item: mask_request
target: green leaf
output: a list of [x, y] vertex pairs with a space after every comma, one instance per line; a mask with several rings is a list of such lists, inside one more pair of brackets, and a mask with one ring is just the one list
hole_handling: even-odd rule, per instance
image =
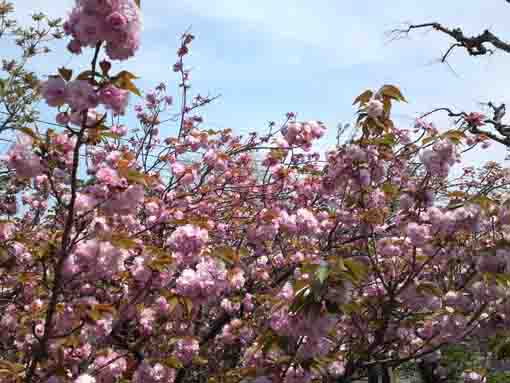
[[213, 256], [217, 257], [222, 260], [226, 263], [230, 265], [232, 265], [238, 262], [239, 262], [239, 257], [236, 251], [230, 247], [226, 246], [221, 246], [213, 250]]
[[149, 263], [149, 267], [157, 271], [162, 272], [166, 270], [168, 266], [174, 262], [174, 260], [171, 255], [167, 254], [160, 254], [153, 260]]
[[37, 134], [31, 129], [27, 127], [21, 127], [23, 128], [19, 128], [18, 130], [26, 134], [35, 140], [38, 140], [39, 138]]
[[130, 238], [125, 235], [118, 234], [113, 236], [110, 240], [111, 244], [117, 247], [124, 249], [131, 249], [136, 247], [137, 246], [137, 242], [131, 238]]
[[313, 293], [311, 295], [312, 289], [310, 285], [306, 285], [295, 294], [295, 297], [289, 309], [290, 312], [295, 313], [299, 312], [300, 311], [309, 303], [311, 303], [311, 297], [313, 297]]
[[381, 188], [385, 195], [391, 198], [396, 196], [397, 195], [399, 191], [399, 187], [396, 185], [390, 182], [387, 182], [383, 184]]
[[89, 80], [90, 78], [94, 76], [94, 72], [90, 70], [86, 70], [78, 75], [76, 79], [79, 80]]
[[124, 71], [126, 70], [119, 72], [114, 78], [114, 80], [123, 79], [133, 80], [134, 79], [139, 79], [139, 77], [128, 71]]
[[351, 258], [348, 258], [344, 259], [344, 264], [347, 268], [352, 276], [358, 281], [365, 279], [366, 275], [368, 274], [368, 270], [367, 266], [363, 263], [355, 260]]
[[455, 192], [450, 192], [448, 193], [448, 197], [454, 199], [462, 199], [469, 195], [465, 192], [461, 191], [453, 191]]
[[147, 186], [147, 179], [146, 179], [144, 174], [134, 169], [127, 169], [127, 171], [122, 174], [120, 174], [126, 178], [126, 179], [132, 183], [140, 184], [146, 186]]
[[122, 89], [127, 90], [131, 92], [140, 97], [141, 97], [141, 93], [135, 85], [130, 79], [124, 78], [116, 81], [115, 84], [118, 87]]
[[495, 353], [498, 360], [506, 359], [510, 357], [510, 342], [508, 341], [507, 341], [497, 346]]
[[[396, 143], [396, 136], [393, 134], [387, 133], [389, 134], [384, 134], [383, 136], [379, 138], [375, 141], [377, 144], [391, 147], [395, 145]], [[382, 125], [383, 128], [386, 125]]]
[[104, 314], [111, 314], [113, 315], [116, 311], [113, 305], [105, 304], [96, 304], [94, 305], [93, 305], [92, 309], [87, 312], [88, 316], [94, 321], [97, 321], [101, 319], [106, 315]]
[[171, 297], [168, 302], [169, 305], [168, 312], [171, 313], [173, 312], [179, 303], [179, 301], [177, 297], [175, 296], [173, 297]]
[[364, 309], [363, 308], [359, 303], [353, 302], [348, 302], [350, 303], [343, 304], [341, 307], [342, 311], [346, 313], [347, 314], [358, 313], [362, 311]]
[[438, 139], [438, 137], [436, 136], [430, 136], [428, 137], [427, 137], [422, 140], [422, 144], [425, 145], [430, 143]]
[[321, 265], [317, 270], [315, 273], [315, 275], [318, 281], [322, 284], [327, 280], [329, 273], [329, 269], [327, 265]]
[[402, 94], [399, 88], [395, 86], [391, 85], [385, 85], [381, 88], [380, 92], [383, 96], [387, 96], [398, 101], [408, 102], [407, 101]]
[[62, 76], [63, 79], [67, 81], [70, 81], [72, 77], [72, 70], [68, 69], [64, 67], [62, 67], [58, 69], [58, 73]]
[[445, 132], [442, 136], [449, 139], [453, 142], [457, 144], [459, 144], [463, 138], [467, 138], [466, 137], [465, 133], [459, 130], [452, 130]]
[[109, 138], [113, 138], [116, 139], [121, 138], [121, 136], [117, 134], [110, 131], [105, 131], [100, 134], [101, 137]]
[[470, 200], [472, 202], [479, 205], [483, 211], [486, 211], [492, 207], [490, 206], [496, 205], [496, 202], [487, 196], [481, 195], [482, 196], [477, 196]]
[[207, 359], [199, 355], [195, 356], [194, 356], [192, 360], [192, 363], [196, 365], [207, 365], [208, 361]]
[[183, 367], [183, 365], [181, 361], [174, 356], [170, 356], [162, 360], [162, 363], [168, 367], [174, 369], [179, 369]]
[[193, 303], [190, 298], [180, 297], [180, 302], [183, 307], [185, 307], [188, 315], [191, 315], [193, 307]]
[[355, 98], [353, 105], [358, 104], [356, 103], [364, 104], [368, 102], [372, 97], [373, 96], [373, 92], [371, 90], [367, 90]]
[[417, 286], [416, 290], [421, 293], [423, 294], [424, 293], [428, 295], [432, 295], [438, 297], [442, 297], [443, 293], [436, 285], [430, 282], [422, 282]]

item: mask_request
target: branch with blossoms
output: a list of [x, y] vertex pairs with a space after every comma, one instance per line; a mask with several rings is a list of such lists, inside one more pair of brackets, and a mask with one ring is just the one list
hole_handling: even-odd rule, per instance
[[[461, 127], [444, 132], [421, 120], [410, 130], [396, 127], [390, 117], [394, 104], [406, 101], [399, 88], [391, 85], [363, 92], [354, 102], [357, 107], [356, 136], [324, 154], [313, 149], [327, 129], [321, 121], [299, 121], [295, 113], [287, 113], [279, 126], [272, 122], [266, 132], [239, 137], [231, 129], [211, 130], [199, 110], [215, 99], [193, 94], [185, 59], [194, 36], [186, 32], [181, 39], [175, 67], [182, 104], [177, 108], [164, 83], [144, 95], [135, 86], [136, 75], [124, 70], [112, 74], [112, 62], [135, 55], [140, 42], [140, 9], [133, 0], [79, 0], [63, 27], [72, 39], [67, 47], [75, 54], [91, 54], [90, 68], [81, 72], [62, 67], [41, 86], [41, 96], [55, 111], [57, 126], [45, 131], [25, 126], [1, 162], [10, 174], [4, 187], [17, 197], [9, 211], [2, 204], [0, 281], [5, 315], [0, 321], [0, 377], [7, 382], [58, 383], [135, 382], [242, 382], [293, 382], [332, 381], [366, 376], [374, 366], [397, 367], [403, 362], [436, 353], [442, 346], [458, 342], [460, 334], [484, 337], [493, 329], [492, 314], [506, 303], [509, 247], [506, 233], [510, 216], [504, 197], [509, 181], [505, 168], [492, 164], [474, 170], [467, 166], [459, 177], [450, 173], [479, 134], [471, 129], [483, 121], [479, 116], [460, 114]], [[144, 98], [136, 108], [139, 130], [121, 124], [132, 94]], [[176, 130], [168, 137], [162, 137], [162, 123], [176, 122]]]

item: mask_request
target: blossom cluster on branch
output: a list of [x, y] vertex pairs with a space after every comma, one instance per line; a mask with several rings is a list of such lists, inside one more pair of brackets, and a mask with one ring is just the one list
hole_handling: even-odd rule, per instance
[[[491, 340], [497, 350], [508, 346], [503, 337], [510, 325], [510, 206], [507, 199], [510, 172], [499, 163], [489, 162], [478, 170], [463, 163], [463, 152], [483, 144], [470, 129], [484, 125], [481, 116], [469, 115], [466, 128], [442, 131], [421, 120], [411, 129], [396, 127], [389, 116], [395, 103], [406, 101], [397, 87], [389, 85], [362, 93], [354, 102], [358, 106], [357, 137], [322, 154], [313, 149], [327, 129], [321, 121], [301, 121], [292, 112], [277, 126], [241, 137], [229, 129], [209, 130], [199, 110], [214, 99], [208, 96], [191, 97], [190, 70], [184, 66], [194, 36], [184, 33], [173, 70], [179, 74], [182, 105], [177, 111], [164, 83], [144, 95], [134, 85], [135, 75], [125, 71], [112, 75], [109, 60], [130, 57], [138, 46], [140, 19], [138, 5], [128, 0], [78, 0], [65, 27], [77, 54], [82, 46], [94, 47], [90, 68], [77, 75], [65, 67], [41, 86], [42, 96], [54, 110], [59, 129], [38, 130], [27, 126], [17, 130], [18, 138], [1, 161], [9, 180], [0, 187], [16, 195], [15, 201], [0, 200], [0, 376], [3, 383], [69, 383], [258, 382], [334, 382], [366, 376], [373, 366], [397, 367], [408, 360], [440, 360], [441, 347], [475, 338]], [[128, 93], [143, 97], [135, 109], [139, 127], [125, 126], [119, 122], [128, 105]], [[168, 137], [162, 136], [164, 122], [176, 122], [178, 131]], [[483, 372], [466, 371], [465, 381], [484, 381]], [[438, 361], [438, 380], [443, 372]]]

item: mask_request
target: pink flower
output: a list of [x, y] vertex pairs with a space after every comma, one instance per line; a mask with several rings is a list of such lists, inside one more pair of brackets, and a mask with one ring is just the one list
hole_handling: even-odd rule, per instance
[[116, 115], [123, 114], [128, 103], [129, 93], [128, 91], [116, 87], [112, 85], [109, 85], [99, 91], [99, 102], [105, 105], [106, 109], [111, 109]]
[[107, 202], [104, 207], [106, 213], [110, 215], [112, 214], [127, 215], [133, 214], [136, 210], [139, 205], [143, 203], [144, 197], [144, 191], [143, 186], [139, 185], [130, 185], [127, 190], [119, 194], [114, 194]]
[[60, 77], [52, 77], [42, 84], [41, 93], [46, 102], [50, 106], [55, 107], [63, 105], [66, 101], [66, 82]]
[[465, 121], [469, 123], [471, 125], [478, 127], [483, 126], [485, 123], [486, 116], [481, 113], [475, 112], [471, 112], [473, 113], [469, 113], [465, 118]]
[[65, 33], [72, 36], [73, 40], [69, 43], [68, 48], [72, 53], [79, 54], [84, 46], [94, 47], [99, 41], [106, 41], [106, 52], [111, 59], [117, 59], [121, 60], [126, 59], [134, 55], [140, 44], [141, 18], [140, 11], [134, 0], [77, 0], [77, 4], [64, 24], [64, 29]]
[[133, 376], [132, 383], [159, 383], [174, 382], [176, 374], [175, 370], [170, 368], [166, 367], [159, 363], [156, 363], [153, 367], [144, 361], [138, 368]]
[[180, 276], [176, 281], [176, 289], [179, 294], [190, 298], [199, 304], [209, 302], [218, 298], [228, 288], [227, 275], [227, 271], [224, 264], [210, 258], [205, 258], [196, 266], [196, 270], [192, 269], [184, 269]]
[[183, 175], [186, 169], [186, 167], [182, 164], [178, 162], [175, 162], [170, 165], [172, 173], [176, 176], [179, 177]]
[[95, 108], [98, 104], [98, 99], [95, 91], [93, 87], [87, 81], [81, 80], [75, 80], [67, 84], [66, 93], [66, 100], [73, 110], [80, 112], [89, 109]]
[[96, 178], [97, 178], [99, 182], [106, 184], [110, 186], [115, 186], [119, 184], [120, 180], [116, 170], [106, 166], [104, 166], [99, 169], [96, 174]]
[[81, 212], [90, 211], [97, 205], [97, 201], [94, 197], [87, 195], [83, 193], [78, 193], [76, 198], [75, 207], [78, 212]]
[[94, 366], [97, 371], [99, 371], [98, 378], [101, 383], [115, 383], [127, 368], [127, 363], [125, 358], [121, 357], [121, 355], [114, 351], [108, 350], [108, 355], [101, 355], [96, 358], [94, 362]]
[[56, 121], [57, 123], [62, 125], [66, 125], [70, 122], [70, 118], [68, 114], [63, 112], [59, 113], [58, 113], [56, 117]]
[[93, 47], [102, 39], [101, 30], [101, 25], [95, 16], [91, 16], [84, 13], [82, 13], [78, 21], [74, 27], [74, 35], [81, 45]]
[[80, 42], [78, 40], [74, 39], [72, 40], [71, 40], [67, 46], [67, 48], [71, 53], [76, 54], [81, 54], [82, 52], [82, 46]]
[[39, 156], [33, 152], [32, 145], [31, 146], [32, 140], [29, 136], [22, 134], [18, 138], [18, 143], [12, 146], [8, 153], [3, 159], [6, 163], [8, 167], [15, 170], [17, 176], [22, 177], [31, 178], [41, 174], [43, 169]]
[[167, 245], [173, 250], [187, 257], [199, 254], [208, 241], [208, 231], [199, 227], [188, 224], [179, 227], [173, 232], [167, 242]]
[[194, 338], [183, 338], [178, 340], [175, 346], [175, 356], [184, 364], [189, 364], [192, 360], [194, 356], [198, 355], [200, 347], [198, 341]]
[[140, 45], [140, 36], [137, 34], [131, 34], [133, 35], [128, 35], [120, 42], [108, 42], [106, 46], [106, 51], [109, 57], [113, 60], [125, 60], [133, 56], [138, 49]]
[[429, 231], [427, 226], [419, 224], [412, 222], [407, 225], [407, 234], [413, 245], [418, 247], [423, 246], [426, 242], [429, 236]]
[[126, 27], [128, 24], [128, 20], [124, 14], [118, 12], [114, 12], [107, 16], [106, 21], [107, 25], [112, 29], [116, 31], [124, 31]]
[[484, 383], [486, 380], [487, 379], [478, 373], [473, 371], [469, 372], [465, 372], [462, 374], [464, 379], [464, 382], [467, 383]]
[[366, 106], [366, 111], [369, 116], [373, 118], [378, 118], [382, 116], [384, 110], [383, 105], [383, 103], [379, 100], [373, 98], [371, 99], [370, 99]]
[[110, 13], [115, 8], [119, 6], [119, 0], [78, 0], [77, 2], [79, 6], [81, 6], [85, 12], [89, 14], [93, 13], [97, 13], [99, 15], [104, 15]]
[[[85, 124], [87, 125], [85, 126], [91, 127], [95, 125], [101, 118], [101, 114], [94, 110], [88, 110], [88, 111]], [[83, 122], [83, 114], [81, 111], [77, 111], [70, 114], [70, 123], [75, 124], [73, 125], [81, 126]]]
[[421, 154], [421, 159], [428, 172], [435, 176], [444, 177], [448, 175], [450, 167], [454, 164], [457, 159], [457, 152], [452, 142], [448, 140], [442, 140], [434, 144], [432, 148], [425, 151]]
[[282, 133], [286, 142], [292, 146], [301, 146], [305, 150], [309, 150], [311, 147], [313, 141], [322, 137], [326, 129], [322, 122], [318, 121], [314, 121], [304, 122], [305, 123], [291, 121], [282, 129]]
[[124, 136], [126, 135], [128, 130], [126, 126], [124, 125], [113, 125], [111, 129], [112, 133], [116, 134], [119, 136]]
[[296, 223], [297, 229], [300, 233], [307, 234], [317, 234], [320, 230], [318, 222], [313, 213], [307, 209], [301, 207], [296, 213]]
[[0, 223], [0, 241], [6, 241], [12, 239], [13, 236], [15, 231], [15, 227], [14, 224], [10, 223]]
[[82, 374], [84, 375], [81, 375], [76, 379], [74, 383], [96, 383], [96, 379], [90, 375], [86, 374]]

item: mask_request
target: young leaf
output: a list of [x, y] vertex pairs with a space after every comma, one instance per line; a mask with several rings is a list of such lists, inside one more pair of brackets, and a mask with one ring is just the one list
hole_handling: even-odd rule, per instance
[[64, 80], [69, 81], [71, 80], [73, 71], [64, 67], [62, 67], [58, 69], [59, 74], [61, 75]]
[[94, 74], [95, 73], [90, 70], [86, 70], [78, 75], [76, 79], [79, 80], [87, 80], [92, 77], [93, 77]]
[[381, 88], [380, 92], [383, 96], [387, 96], [396, 100], [399, 101], [407, 102], [407, 101], [402, 94], [400, 90], [400, 89], [395, 86], [391, 85], [385, 85]]
[[39, 138], [35, 132], [31, 129], [27, 127], [21, 127], [23, 128], [19, 128], [19, 132], [20, 131], [26, 134], [32, 138], [32, 139], [36, 140], [40, 139]]
[[373, 96], [373, 92], [371, 90], [367, 90], [358, 96], [356, 98], [353, 103], [353, 105], [358, 104], [356, 103], [364, 104], [368, 102], [371, 98]]
[[329, 274], [329, 270], [327, 266], [325, 265], [320, 265], [315, 274], [317, 278], [317, 279], [322, 285], [327, 279]]
[[141, 97], [141, 93], [135, 85], [131, 80], [127, 78], [122, 78], [124, 79], [120, 79], [115, 82], [116, 86], [122, 89], [127, 90], [131, 92], [140, 97]]

